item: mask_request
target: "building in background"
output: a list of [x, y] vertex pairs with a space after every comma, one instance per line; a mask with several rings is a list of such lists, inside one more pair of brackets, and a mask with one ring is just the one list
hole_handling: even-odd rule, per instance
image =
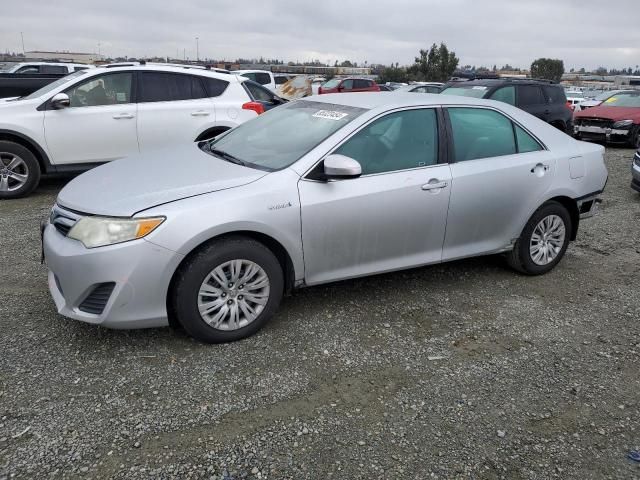
[[104, 60], [104, 56], [96, 53], [63, 52], [39, 51], [29, 51], [25, 53], [25, 59], [30, 60], [36, 60], [49, 61], [53, 60], [62, 61], [66, 61], [76, 63], [84, 63], [91, 64], [89, 63], [99, 62]]

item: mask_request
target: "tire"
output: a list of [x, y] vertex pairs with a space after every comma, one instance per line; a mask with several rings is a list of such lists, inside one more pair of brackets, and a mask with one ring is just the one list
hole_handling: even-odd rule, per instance
[[635, 126], [635, 131], [631, 138], [631, 146], [636, 149], [640, 149], [640, 126]]
[[0, 199], [10, 199], [23, 197], [28, 195], [36, 188], [39, 183], [41, 173], [39, 163], [31, 151], [25, 147], [17, 143], [10, 141], [0, 141]]
[[[565, 207], [558, 202], [550, 201], [541, 206], [531, 217], [524, 228], [512, 251], [507, 254], [507, 262], [514, 269], [527, 275], [540, 275], [549, 272], [560, 262], [566, 251], [570, 240], [572, 225], [569, 213]], [[557, 229], [549, 228], [555, 235], [548, 235], [547, 246], [539, 247], [538, 251], [539, 255], [546, 251], [552, 254], [547, 257], [536, 259], [532, 253], [532, 238], [535, 234], [539, 237], [541, 233], [537, 228], [546, 219], [549, 223], [545, 225]], [[562, 239], [559, 238], [559, 231], [563, 231]]]
[[[251, 336], [263, 327], [274, 314], [279, 306], [283, 294], [284, 284], [284, 276], [280, 263], [272, 251], [262, 244], [250, 238], [235, 236], [214, 241], [188, 259], [178, 271], [171, 299], [176, 318], [189, 335], [205, 343], [220, 343], [236, 341]], [[224, 275], [226, 286], [215, 279], [220, 277]], [[234, 283], [235, 279], [244, 280], [248, 284]], [[234, 268], [237, 273], [234, 280]], [[247, 287], [253, 283], [252, 289]], [[253, 276], [248, 274], [255, 271]], [[266, 275], [266, 287], [264, 280]]]

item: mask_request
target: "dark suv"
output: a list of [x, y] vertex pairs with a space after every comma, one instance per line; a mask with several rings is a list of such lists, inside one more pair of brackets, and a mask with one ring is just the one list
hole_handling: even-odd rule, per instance
[[441, 94], [447, 94], [489, 99], [501, 101], [518, 107], [558, 128], [568, 134], [573, 134], [573, 113], [567, 102], [564, 88], [560, 85], [551, 81], [531, 79], [477, 79], [468, 81], [456, 81], [448, 83]]

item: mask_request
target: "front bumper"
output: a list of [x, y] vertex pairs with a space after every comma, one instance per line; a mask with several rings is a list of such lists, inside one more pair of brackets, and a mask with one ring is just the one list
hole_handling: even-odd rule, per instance
[[634, 157], [634, 161], [633, 161], [631, 170], [632, 172], [632, 177], [631, 188], [632, 188], [640, 193], [640, 153], [636, 153]]
[[586, 126], [575, 124], [573, 128], [574, 134], [582, 139], [587, 140], [604, 141], [610, 143], [627, 143], [631, 141], [632, 131], [631, 127], [623, 129], [616, 129], [597, 126]]
[[[43, 233], [43, 249], [44, 259], [49, 270], [48, 279], [49, 288], [59, 313], [70, 318], [111, 328], [142, 328], [168, 326], [166, 299], [169, 283], [174, 271], [184, 257], [174, 252], [141, 239], [110, 246], [88, 249], [80, 242], [63, 236], [51, 223], [45, 223]], [[99, 284], [115, 284], [101, 312], [96, 315], [79, 309]]]

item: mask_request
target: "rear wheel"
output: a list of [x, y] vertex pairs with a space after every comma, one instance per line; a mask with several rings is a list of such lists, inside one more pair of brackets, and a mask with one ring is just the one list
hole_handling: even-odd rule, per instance
[[640, 149], [640, 125], [635, 127], [635, 131], [632, 135], [631, 140], [631, 146], [635, 148], [636, 149]]
[[266, 246], [252, 239], [240, 237], [230, 237], [212, 243], [189, 259], [178, 272], [172, 299], [174, 312], [178, 321], [190, 335], [201, 341], [208, 343], [218, 343], [234, 341], [247, 337], [255, 333], [273, 316], [279, 305], [283, 292], [284, 279], [280, 264], [275, 256]]
[[564, 206], [553, 201], [545, 204], [536, 211], [524, 228], [512, 251], [507, 254], [507, 260], [510, 266], [518, 271], [530, 275], [539, 275], [551, 271], [560, 261], [564, 255], [570, 241], [571, 223], [570, 215]]
[[9, 141], [0, 141], [0, 199], [4, 199], [17, 198], [28, 195], [38, 185], [40, 177], [40, 167], [34, 155], [25, 147], [19, 144]]

